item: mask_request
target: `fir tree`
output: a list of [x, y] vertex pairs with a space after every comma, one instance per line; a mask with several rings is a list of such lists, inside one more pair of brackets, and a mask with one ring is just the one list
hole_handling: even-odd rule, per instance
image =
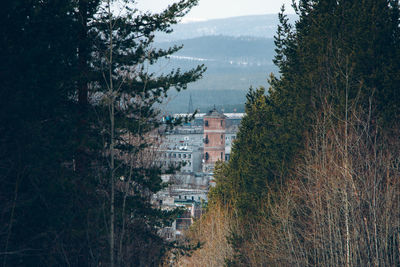
[[[246, 115], [243, 119], [232, 152], [231, 159], [227, 165], [219, 168], [216, 174], [217, 185], [211, 194], [212, 201], [221, 201], [232, 210], [242, 226], [233, 229], [232, 240], [240, 240], [240, 244], [231, 244], [235, 248], [237, 261], [231, 264], [248, 265], [245, 251], [251, 241], [251, 231], [259, 216], [266, 216], [264, 205], [279, 200], [273, 197], [276, 191], [280, 191], [293, 174], [294, 169], [305, 151], [307, 137], [311, 135], [313, 128], [319, 115], [325, 113], [333, 114], [334, 123], [344, 120], [352, 107], [361, 106], [372, 119], [375, 125], [385, 133], [398, 132], [399, 96], [399, 28], [398, 24], [399, 14], [398, 1], [357, 1], [319, 1], [303, 0], [294, 6], [299, 18], [295, 25], [290, 25], [283, 9], [279, 16], [280, 22], [275, 40], [276, 54], [274, 62], [279, 68], [279, 76], [271, 75], [268, 95], [264, 95], [263, 89], [249, 91], [246, 107]], [[328, 102], [333, 110], [325, 110]]]
[[[153, 48], [154, 35], [156, 31], [170, 32], [172, 27], [197, 1], [180, 1], [159, 14], [141, 13], [127, 5], [122, 17], [103, 10], [108, 6], [99, 1], [80, 0], [67, 2], [51, 1], [11, 1], [2, 8], [1, 64], [0, 71], [2, 77], [1, 86], [2, 101], [1, 110], [1, 186], [0, 197], [2, 201], [0, 256], [4, 266], [118, 265], [149, 266], [158, 264], [169, 245], [157, 233], [158, 229], [172, 220], [178, 211], [166, 212], [153, 208], [149, 201], [152, 194], [163, 187], [160, 177], [162, 171], [148, 158], [144, 158], [155, 140], [148, 138], [161, 126], [159, 114], [155, 104], [161, 102], [170, 89], [185, 90], [187, 83], [197, 80], [205, 70], [203, 66], [187, 71], [176, 70], [168, 74], [158, 75], [146, 72], [148, 65], [177, 51], [179, 47], [163, 50]], [[110, 215], [111, 195], [110, 186], [115, 185], [114, 220]], [[114, 221], [114, 240], [110, 242], [110, 221]], [[110, 168], [109, 156], [114, 153], [114, 168]], [[115, 112], [110, 118], [109, 107], [115, 107]], [[114, 127], [110, 128], [112, 116]], [[116, 87], [110, 87], [111, 80]], [[114, 248], [110, 253], [111, 242]]]

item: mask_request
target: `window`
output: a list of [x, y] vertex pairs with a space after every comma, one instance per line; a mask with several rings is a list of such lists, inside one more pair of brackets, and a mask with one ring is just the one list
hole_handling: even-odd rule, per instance
[[221, 139], [224, 139], [223, 135], [221, 135]]
[[221, 120], [220, 123], [221, 126], [223, 126], [223, 120]]
[[208, 127], [209, 126], [208, 121], [207, 119], [205, 122], [205, 127]]
[[190, 155], [189, 153], [188, 158], [191, 158], [191, 154]]
[[186, 158], [186, 154], [183, 154], [183, 158]]
[[205, 154], [205, 160], [207, 161], [209, 159], [209, 155], [207, 151]]
[[181, 154], [178, 154], [178, 157], [181, 158]]
[[221, 152], [221, 161], [223, 158], [223, 152]]

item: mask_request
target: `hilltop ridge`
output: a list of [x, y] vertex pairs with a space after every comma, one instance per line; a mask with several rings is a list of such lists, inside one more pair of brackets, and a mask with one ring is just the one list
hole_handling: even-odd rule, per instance
[[[245, 36], [249, 36], [265, 38], [271, 38], [275, 35], [278, 23], [278, 14], [266, 14], [264, 15], [255, 15], [234, 17], [193, 22], [181, 22], [173, 27], [173, 32], [169, 34], [161, 34], [157, 35], [157, 39], [159, 42], [174, 41], [212, 35], [223, 35], [236, 37]], [[298, 15], [290, 14], [287, 16], [291, 22], [294, 22]]]
[[[176, 45], [183, 45], [182, 49], [169, 59], [163, 60], [153, 69], [157, 72], [167, 72], [174, 68], [188, 69], [201, 64], [206, 64], [207, 70], [202, 79], [188, 86], [188, 90], [177, 94], [171, 93], [165, 110], [172, 112], [182, 112], [186, 111], [190, 93], [192, 95], [194, 105], [202, 110], [207, 109], [208, 105], [230, 105], [240, 110], [244, 104], [246, 93], [250, 87], [268, 86], [267, 78], [270, 73], [278, 73], [272, 61], [275, 55], [273, 38], [278, 24], [278, 14], [273, 14], [246, 16], [186, 23], [181, 23], [174, 26], [174, 33], [167, 35], [157, 35], [155, 47], [164, 49]], [[291, 21], [295, 21], [296, 15], [288, 15]]]

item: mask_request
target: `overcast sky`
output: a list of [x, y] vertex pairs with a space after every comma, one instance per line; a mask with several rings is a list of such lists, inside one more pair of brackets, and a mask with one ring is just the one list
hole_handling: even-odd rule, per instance
[[[285, 4], [287, 13], [295, 13], [291, 7], [291, 0], [200, 0], [198, 6], [194, 7], [185, 18], [184, 21], [192, 21], [240, 16], [248, 15], [271, 14], [278, 13], [282, 4]], [[148, 10], [157, 12], [162, 10], [170, 4], [178, 0], [137, 0], [137, 8], [143, 11], [147, 11]]]

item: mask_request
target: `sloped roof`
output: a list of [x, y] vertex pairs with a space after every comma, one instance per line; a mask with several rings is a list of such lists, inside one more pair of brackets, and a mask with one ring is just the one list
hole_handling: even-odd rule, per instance
[[226, 118], [226, 117], [223, 113], [219, 112], [215, 107], [204, 115], [206, 116], [204, 117], [219, 118]]

